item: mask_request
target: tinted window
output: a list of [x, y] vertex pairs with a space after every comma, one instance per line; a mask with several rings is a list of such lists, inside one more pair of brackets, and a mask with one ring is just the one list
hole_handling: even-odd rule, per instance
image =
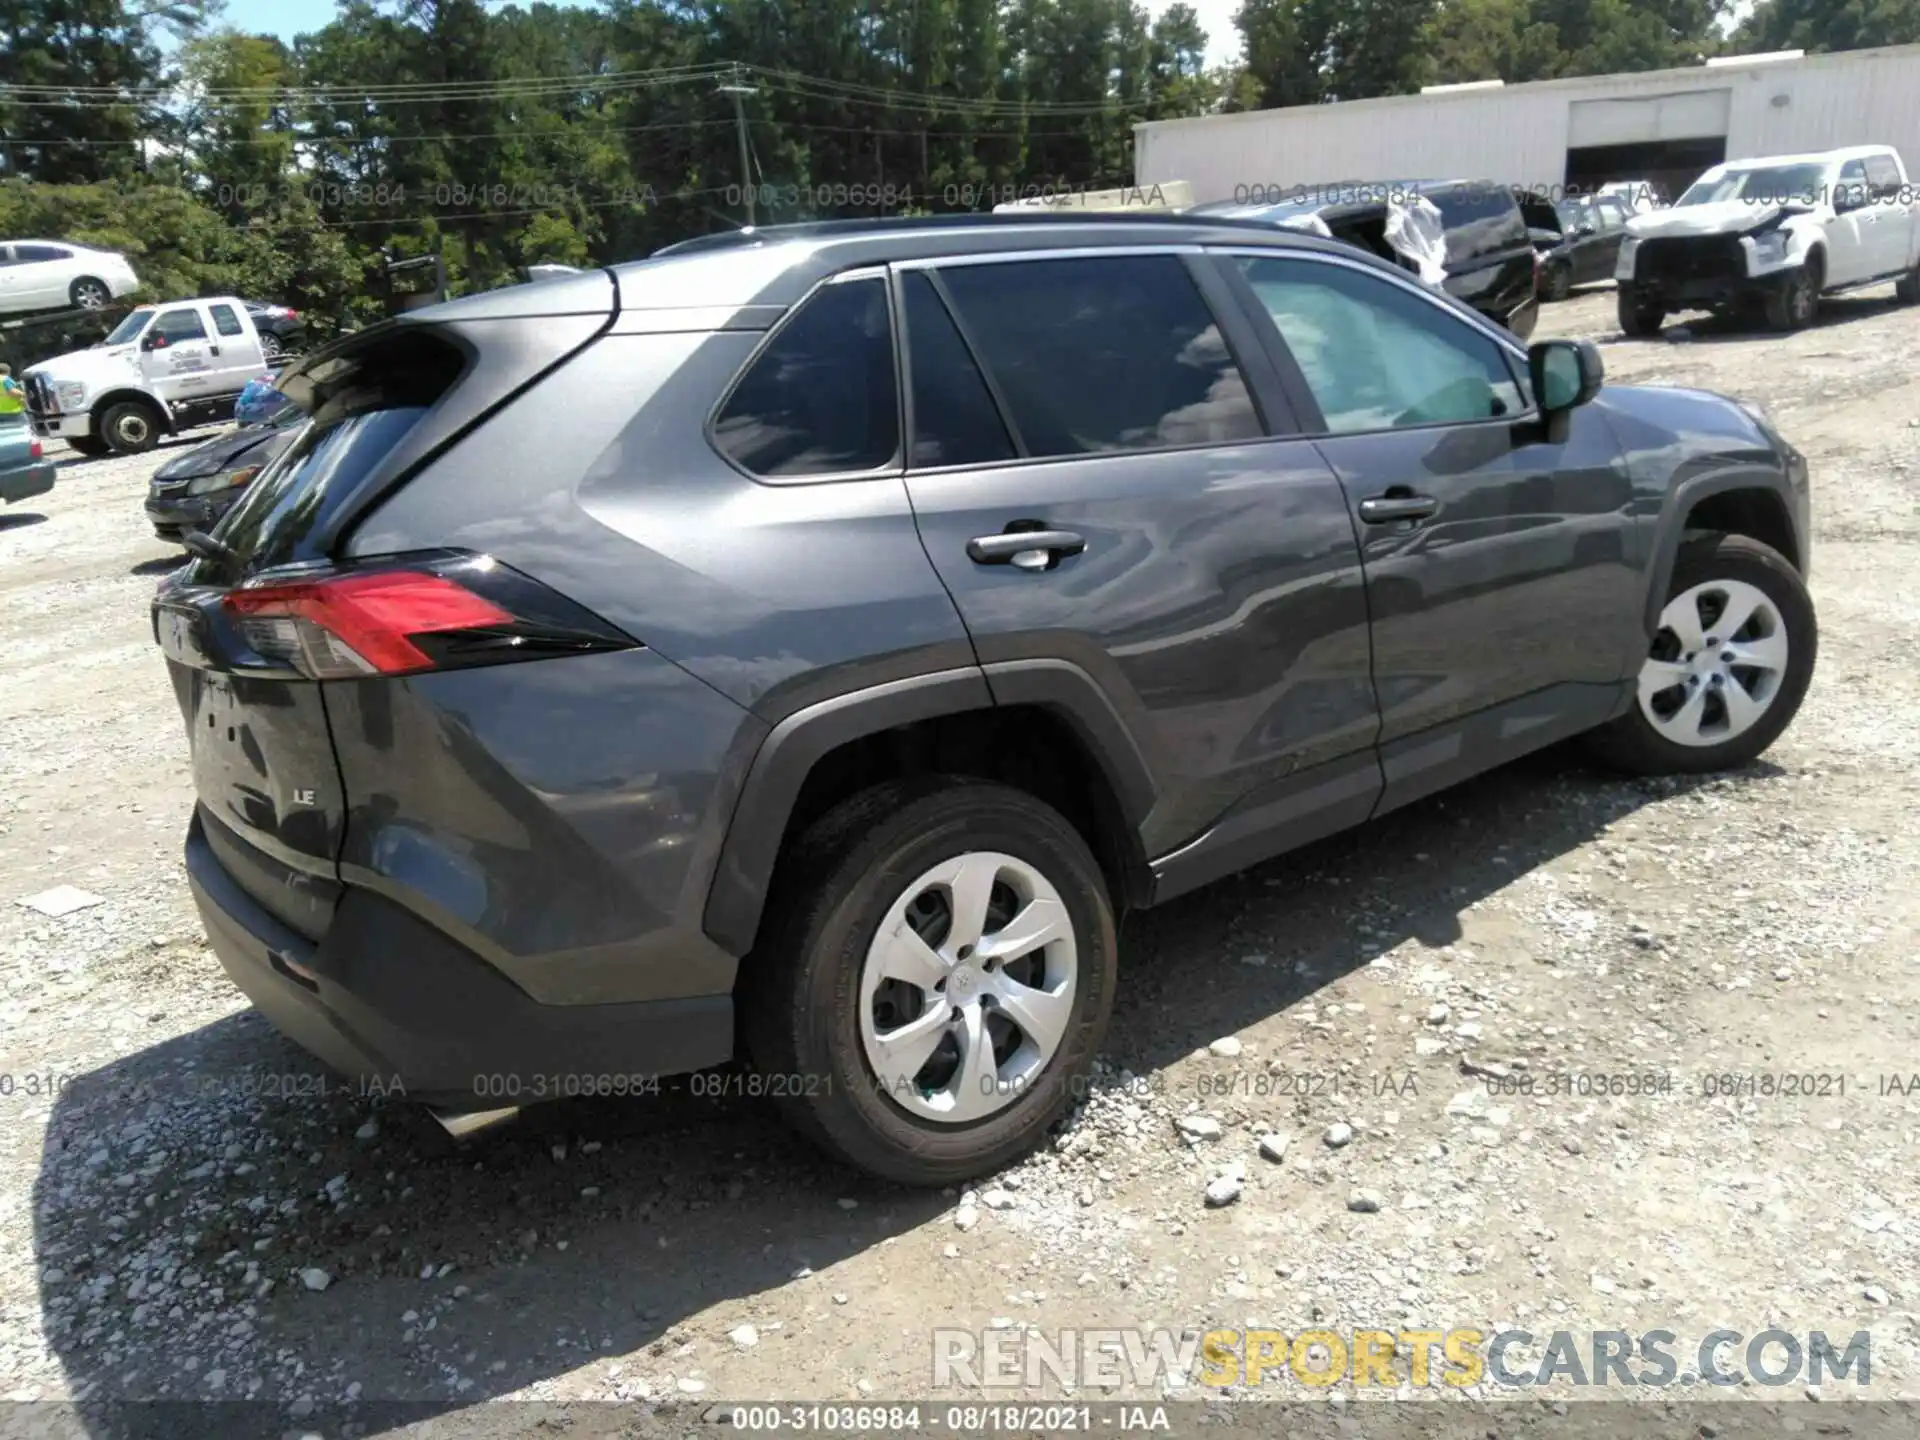
[[224, 304], [211, 306], [210, 311], [218, 331], [223, 336], [233, 336], [243, 334], [244, 328], [232, 307]]
[[1462, 182], [1454, 185], [1436, 186], [1424, 191], [1440, 210], [1447, 232], [1448, 263], [1455, 264], [1528, 243], [1518, 206], [1510, 190], [1490, 182]]
[[1242, 377], [1203, 298], [1178, 256], [1103, 257], [955, 266], [941, 272], [962, 321], [994, 378], [1028, 454], [1052, 456], [1243, 441], [1262, 433]]
[[324, 514], [329, 495], [343, 496], [352, 490], [426, 412], [426, 406], [373, 409], [314, 426], [296, 438], [281, 462], [261, 476], [216, 528], [216, 533], [245, 561], [256, 567], [266, 567], [298, 557], [306, 538]]
[[22, 263], [47, 262], [64, 260], [72, 258], [72, 252], [64, 248], [50, 245], [21, 244], [14, 247], [17, 259]]
[[1865, 160], [1865, 171], [1868, 182], [1873, 188], [1877, 198], [1896, 199], [1902, 186], [1899, 168], [1892, 156], [1885, 153], [1869, 155]]
[[911, 379], [913, 434], [911, 456], [913, 465], [930, 466], [988, 462], [1011, 458], [1016, 453], [985, 381], [935, 287], [924, 273], [908, 272], [903, 285], [907, 346]]
[[195, 309], [188, 308], [162, 311], [153, 326], [154, 334], [165, 337], [168, 343], [204, 339], [207, 333], [199, 312]]
[[715, 423], [715, 437], [720, 449], [749, 472], [771, 476], [804, 476], [867, 470], [891, 463], [898, 452], [898, 410], [885, 284], [877, 278], [828, 285], [814, 295], [782, 326], [748, 368]]
[[1399, 285], [1339, 266], [1308, 261], [1243, 258], [1240, 265], [1300, 367], [1332, 433], [1347, 433], [1441, 423], [1461, 423], [1519, 414], [1527, 407], [1499, 345], [1475, 328]]

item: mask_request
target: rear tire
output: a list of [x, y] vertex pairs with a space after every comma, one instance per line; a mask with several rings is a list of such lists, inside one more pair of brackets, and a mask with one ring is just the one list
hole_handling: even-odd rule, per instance
[[1657, 303], [1646, 300], [1629, 287], [1621, 286], [1618, 293], [1618, 320], [1623, 333], [1630, 338], [1650, 338], [1658, 335], [1666, 315], [1665, 309]]
[[[1813, 604], [1801, 576], [1781, 553], [1746, 536], [1711, 533], [1685, 543], [1678, 555], [1657, 634], [1639, 676], [1633, 709], [1588, 736], [1590, 748], [1606, 764], [1636, 775], [1707, 773], [1745, 766], [1767, 750], [1795, 717], [1811, 678], [1817, 654], [1818, 628]], [[1731, 634], [1720, 633], [1730, 616], [1735, 620]]]
[[102, 281], [93, 277], [81, 277], [72, 282], [70, 289], [70, 300], [73, 306], [90, 311], [102, 311], [111, 304], [112, 296], [109, 287]]
[[99, 419], [99, 433], [112, 453], [122, 455], [143, 453], [152, 449], [158, 444], [162, 429], [160, 415], [150, 406], [136, 402], [123, 402], [109, 407]]
[[286, 349], [279, 337], [270, 333], [262, 331], [258, 336], [263, 358], [270, 363], [286, 355]]
[[[930, 777], [884, 784], [852, 797], [812, 825], [784, 857], [758, 943], [736, 985], [743, 1051], [795, 1128], [836, 1157], [883, 1179], [924, 1187], [958, 1183], [999, 1169], [1036, 1147], [1080, 1096], [1109, 1020], [1116, 974], [1116, 927], [1103, 876], [1084, 839], [1061, 814], [1022, 791], [983, 781]], [[1047, 940], [1024, 946], [1015, 930], [1038, 934], [1045, 920]]]
[[1895, 296], [1900, 302], [1909, 304], [1920, 303], [1920, 261], [1913, 268], [1896, 282]]
[[1551, 302], [1564, 301], [1570, 296], [1572, 286], [1570, 270], [1565, 264], [1549, 265], [1544, 272], [1542, 287], [1542, 299]]

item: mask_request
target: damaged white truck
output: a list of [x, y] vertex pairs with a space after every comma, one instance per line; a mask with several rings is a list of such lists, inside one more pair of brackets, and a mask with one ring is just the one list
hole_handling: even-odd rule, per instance
[[1655, 336], [1670, 313], [1706, 309], [1722, 315], [1758, 315], [1771, 330], [1796, 330], [1812, 322], [1821, 298], [1893, 280], [1901, 301], [1920, 302], [1920, 197], [1897, 152], [1888, 146], [1856, 146], [1824, 153], [1738, 160], [1710, 168], [1669, 207], [1629, 220], [1616, 265], [1619, 323], [1626, 336]]

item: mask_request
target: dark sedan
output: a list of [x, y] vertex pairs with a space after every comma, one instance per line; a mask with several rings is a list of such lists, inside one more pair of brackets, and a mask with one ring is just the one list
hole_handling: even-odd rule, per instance
[[245, 300], [246, 308], [259, 336], [263, 355], [271, 363], [276, 363], [285, 357], [299, 353], [305, 348], [307, 337], [305, 323], [299, 312], [286, 306], [254, 300]]
[[306, 418], [300, 410], [291, 407], [264, 424], [243, 427], [165, 463], [153, 475], [145, 509], [158, 537], [178, 544], [188, 530], [210, 531], [265, 467], [285, 450]]
[[1576, 196], [1552, 203], [1538, 197], [1524, 197], [1522, 206], [1536, 250], [1540, 253], [1539, 292], [1544, 300], [1565, 300], [1574, 287], [1611, 279], [1631, 211], [1625, 197], [1604, 194], [1598, 197]]

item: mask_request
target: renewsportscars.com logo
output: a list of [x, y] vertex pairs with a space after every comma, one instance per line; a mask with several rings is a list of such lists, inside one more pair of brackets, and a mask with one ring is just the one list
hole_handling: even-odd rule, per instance
[[1199, 1385], [1214, 1388], [1292, 1382], [1315, 1388], [1337, 1385], [1465, 1389], [1488, 1385], [1508, 1389], [1557, 1385], [1637, 1388], [1692, 1384], [1781, 1386], [1846, 1381], [1862, 1387], [1871, 1382], [1871, 1332], [1857, 1331], [1838, 1344], [1824, 1332], [1713, 1330], [1688, 1343], [1671, 1330], [1557, 1331], [1539, 1335], [1523, 1330], [1270, 1330], [1067, 1329], [1048, 1333], [1007, 1328], [980, 1332], [944, 1328], [933, 1331], [935, 1389], [1037, 1389], [1050, 1384], [1104, 1388]]

